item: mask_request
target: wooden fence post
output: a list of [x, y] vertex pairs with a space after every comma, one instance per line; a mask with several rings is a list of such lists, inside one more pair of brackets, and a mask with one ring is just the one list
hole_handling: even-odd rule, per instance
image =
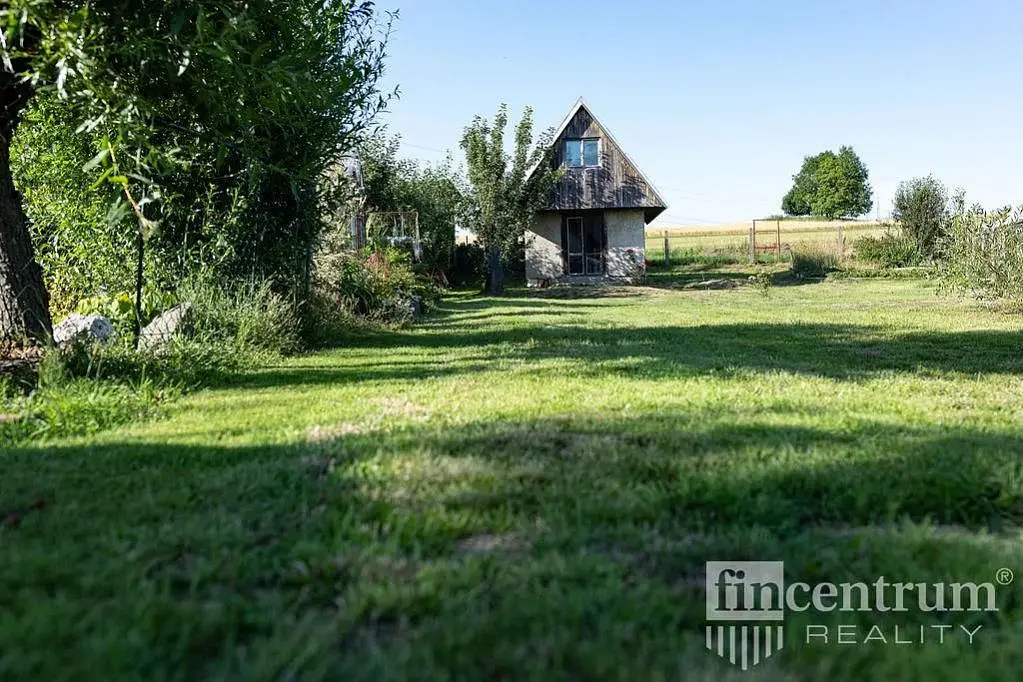
[[749, 232], [749, 264], [752, 265], [756, 263], [756, 220], [753, 220]]
[[781, 263], [781, 238], [780, 219], [776, 221], [776, 262]]
[[845, 243], [843, 231], [841, 223], [839, 223], [838, 228], [838, 235], [839, 257], [840, 262], [844, 262]]
[[663, 239], [664, 261], [665, 266], [670, 266], [670, 256], [669, 235], [668, 230], [664, 230], [663, 235]]

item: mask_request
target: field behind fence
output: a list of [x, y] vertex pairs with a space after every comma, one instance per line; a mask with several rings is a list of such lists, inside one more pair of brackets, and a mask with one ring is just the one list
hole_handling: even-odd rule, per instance
[[[792, 250], [824, 251], [846, 257], [852, 255], [855, 240], [864, 236], [882, 236], [889, 228], [886, 224], [873, 221], [822, 221], [757, 219], [755, 223], [756, 237], [756, 261], [771, 262], [779, 259], [784, 261], [790, 259]], [[646, 258], [656, 263], [665, 263], [665, 243], [667, 243], [669, 263], [704, 262], [750, 262], [750, 233], [755, 221], [749, 223], [712, 227], [688, 227], [648, 228], [646, 232]]]

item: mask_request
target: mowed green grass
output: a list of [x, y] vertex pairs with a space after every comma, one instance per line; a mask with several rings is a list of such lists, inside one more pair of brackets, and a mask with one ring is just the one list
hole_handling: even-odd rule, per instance
[[[785, 649], [745, 674], [704, 648], [705, 561], [784, 560], [788, 581], [991, 582], [1000, 567], [1023, 571], [1023, 359], [1020, 318], [941, 297], [924, 280], [842, 281], [756, 290], [680, 291], [661, 273], [658, 287], [485, 298], [457, 293], [418, 329], [352, 335], [339, 348], [302, 357], [172, 403], [162, 419], [89, 438], [21, 448], [0, 456], [0, 511], [9, 511], [0, 535], [0, 680], [735, 680], [1017, 680], [1023, 663], [1023, 593], [1017, 583], [997, 589], [999, 613], [789, 613]], [[861, 642], [873, 624], [882, 628], [889, 643], [806, 645], [802, 628], [810, 624], [853, 625]], [[893, 626], [917, 640], [920, 625], [981, 626], [971, 647], [962, 634], [923, 644], [894, 644]]]

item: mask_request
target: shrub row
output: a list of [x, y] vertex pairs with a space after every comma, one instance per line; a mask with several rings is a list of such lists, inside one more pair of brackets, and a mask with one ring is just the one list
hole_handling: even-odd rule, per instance
[[892, 233], [888, 233], [880, 237], [866, 236], [859, 238], [854, 244], [855, 259], [862, 262], [871, 263], [884, 268], [892, 268], [916, 266], [922, 263], [922, 257], [915, 241], [907, 236]]

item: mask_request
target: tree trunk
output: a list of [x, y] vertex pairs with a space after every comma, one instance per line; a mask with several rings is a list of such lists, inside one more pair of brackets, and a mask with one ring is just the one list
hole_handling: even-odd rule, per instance
[[504, 268], [500, 248], [495, 246], [488, 249], [488, 274], [487, 291], [490, 296], [501, 296], [505, 293]]
[[9, 72], [0, 72], [0, 339], [45, 342], [51, 337], [52, 327], [42, 269], [35, 260], [33, 245], [21, 203], [21, 197], [14, 187], [10, 163], [11, 140], [21, 113], [29, 101], [31, 87]]

